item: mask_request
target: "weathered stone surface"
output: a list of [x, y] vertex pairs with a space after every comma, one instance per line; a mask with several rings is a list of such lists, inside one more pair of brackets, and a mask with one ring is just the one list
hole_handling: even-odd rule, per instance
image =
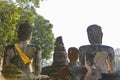
[[120, 80], [120, 74], [116, 73], [102, 73], [102, 79], [99, 80]]
[[102, 44], [102, 35], [103, 37], [102, 28], [98, 25], [95, 24], [88, 26], [87, 31], [88, 37], [90, 44], [91, 45], [84, 45], [79, 47], [79, 58], [80, 64], [81, 66], [85, 66], [88, 70], [88, 71], [86, 75], [85, 80], [97, 80], [101, 78], [101, 73], [114, 73], [115, 71], [115, 63], [114, 56], [115, 58], [114, 54], [115, 56], [114, 50], [111, 46], [103, 45]]
[[67, 55], [64, 45], [63, 41], [61, 36], [57, 37], [56, 40], [54, 49], [53, 60], [53, 64], [51, 66], [47, 66], [42, 68], [42, 73], [40, 74], [47, 75], [49, 76], [51, 80], [59, 80], [60, 76], [60, 75], [59, 71], [63, 68], [66, 67], [67, 63], [68, 65], [67, 56]]
[[[28, 22], [24, 22], [26, 23], [21, 24], [18, 29], [17, 31], [18, 43], [10, 44], [5, 47], [3, 62], [3, 68], [2, 72], [4, 76], [4, 77], [9, 78], [7, 77], [11, 78], [10, 77], [14, 78], [15, 77], [19, 78], [20, 76], [20, 80], [29, 80], [34, 79], [39, 75], [40, 75], [41, 71], [41, 57], [42, 51], [40, 46], [39, 45], [31, 44], [30, 45], [30, 41], [32, 37], [32, 28]], [[16, 48], [15, 44], [19, 45]], [[26, 76], [29, 78], [29, 79], [26, 78]], [[24, 75], [24, 79], [23, 77]], [[26, 62], [28, 63], [25, 63]]]
[[62, 36], [60, 36], [56, 38], [55, 46], [54, 49], [53, 60], [53, 64], [51, 64], [55, 66], [62, 65], [67, 65], [68, 64], [67, 57], [66, 48], [65, 50], [64, 44], [62, 38]]

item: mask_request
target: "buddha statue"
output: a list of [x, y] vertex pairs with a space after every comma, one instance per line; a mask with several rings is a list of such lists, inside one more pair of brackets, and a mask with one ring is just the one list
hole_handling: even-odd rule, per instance
[[3, 62], [3, 68], [2, 72], [3, 76], [7, 79], [5, 80], [33, 80], [40, 79], [41, 77], [40, 75], [42, 66], [41, 65], [42, 55], [41, 57], [42, 51], [42, 50], [40, 46], [35, 44], [31, 44], [30, 42], [32, 37], [32, 26], [27, 22], [23, 23], [19, 26], [19, 27], [17, 32], [18, 42], [13, 44], [10, 44], [5, 47], [5, 50]]
[[111, 46], [103, 45], [102, 44], [102, 40], [103, 34], [102, 29], [99, 25], [95, 24], [88, 26], [87, 31], [88, 37], [90, 44], [91, 45], [84, 45], [79, 47], [79, 58], [80, 64], [81, 66], [85, 66], [88, 70], [88, 72], [87, 72], [85, 80], [96, 80], [101, 79], [101, 73], [114, 73], [115, 71], [115, 62], [114, 57], [115, 55], [114, 50]]
[[79, 55], [79, 50], [75, 47], [70, 47], [68, 50], [68, 57], [69, 61], [70, 61], [66, 67], [60, 70], [60, 74], [62, 74], [60, 76], [61, 80], [84, 80], [85, 76], [87, 72], [87, 71], [86, 67], [82, 67], [80, 66], [78, 61]]

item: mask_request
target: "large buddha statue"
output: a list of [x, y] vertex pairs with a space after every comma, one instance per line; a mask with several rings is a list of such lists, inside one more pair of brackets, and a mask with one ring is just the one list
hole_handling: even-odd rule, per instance
[[85, 80], [99, 80], [101, 77], [101, 73], [114, 73], [115, 71], [115, 67], [114, 54], [115, 56], [114, 51], [115, 50], [111, 47], [106, 45], [102, 45], [102, 39], [103, 35], [101, 27], [98, 25], [95, 24], [88, 26], [87, 31], [88, 37], [90, 44], [91, 45], [86, 45], [80, 46], [79, 50], [80, 54], [79, 52], [79, 58], [80, 64], [81, 66], [85, 66], [88, 70], [88, 72], [87, 72]]
[[22, 24], [21, 24], [18, 29], [17, 34], [18, 38], [18, 42], [14, 44], [7, 45], [5, 48], [5, 50], [3, 62], [3, 68], [2, 72], [4, 76], [6, 79], [7, 80], [35, 80], [39, 77], [40, 80], [41, 76], [40, 77], [41, 70], [41, 58], [42, 58], [41, 56], [42, 50], [40, 46], [39, 45], [31, 44], [30, 41], [32, 37], [32, 29], [31, 25], [27, 22], [26, 22]]

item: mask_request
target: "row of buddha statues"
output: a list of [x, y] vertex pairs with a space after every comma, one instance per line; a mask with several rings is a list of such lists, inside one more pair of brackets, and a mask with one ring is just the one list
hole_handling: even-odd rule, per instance
[[109, 79], [103, 79], [103, 76], [107, 75], [108, 76], [110, 75], [114, 77], [114, 79], [110, 78], [113, 80], [120, 80], [115, 77], [112, 75], [117, 75], [119, 76], [115, 69], [115, 55], [114, 50], [111, 46], [103, 45], [102, 44], [102, 39], [103, 35], [101, 26], [95, 24], [88, 26], [87, 30], [88, 38], [88, 39], [90, 43], [89, 45], [83, 45], [78, 48], [77, 48], [73, 46], [68, 48], [68, 53], [67, 53], [63, 43], [62, 36], [57, 37], [55, 42], [54, 47], [53, 61], [51, 65], [49, 66], [41, 67], [42, 57], [41, 58], [42, 51], [41, 47], [37, 45], [33, 44], [30, 44], [30, 42], [32, 34], [32, 27], [27, 22], [22, 24], [21, 24], [19, 28], [18, 29], [17, 34], [19, 41], [18, 43], [12, 45], [8, 45], [5, 47], [5, 51], [3, 61], [3, 66], [2, 73], [4, 77], [4, 79], [2, 80], [111, 80]]
[[54, 51], [53, 58], [53, 62], [51, 66], [47, 66], [42, 68], [42, 74], [44, 75], [48, 75], [50, 78], [50, 80], [83, 80], [85, 76], [86, 72], [87, 74], [87, 69], [84, 67], [80, 67], [80, 65], [78, 61], [79, 51], [76, 47], [71, 47], [68, 49], [68, 53], [67, 53], [65, 48], [64, 45], [63, 41], [61, 36], [57, 37], [56, 39]]

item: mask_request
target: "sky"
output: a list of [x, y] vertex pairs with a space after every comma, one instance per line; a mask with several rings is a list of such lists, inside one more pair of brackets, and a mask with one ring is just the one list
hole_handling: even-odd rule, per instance
[[62, 36], [64, 45], [67, 51], [69, 47], [75, 47], [79, 48], [79, 47], [84, 45], [88, 45], [89, 43], [86, 30], [88, 26], [92, 24], [96, 24], [102, 27], [103, 35], [103, 40], [102, 44], [105, 45], [107, 45], [113, 47], [114, 49], [119, 48], [120, 48], [120, 28], [119, 30], [120, 24], [120, 1], [118, 0], [44, 0], [44, 1], [40, 3], [40, 8], [38, 9], [37, 10], [38, 13], [46, 19], [50, 21], [53, 25], [53, 33], [55, 37], [56, 38], [60, 36]]

